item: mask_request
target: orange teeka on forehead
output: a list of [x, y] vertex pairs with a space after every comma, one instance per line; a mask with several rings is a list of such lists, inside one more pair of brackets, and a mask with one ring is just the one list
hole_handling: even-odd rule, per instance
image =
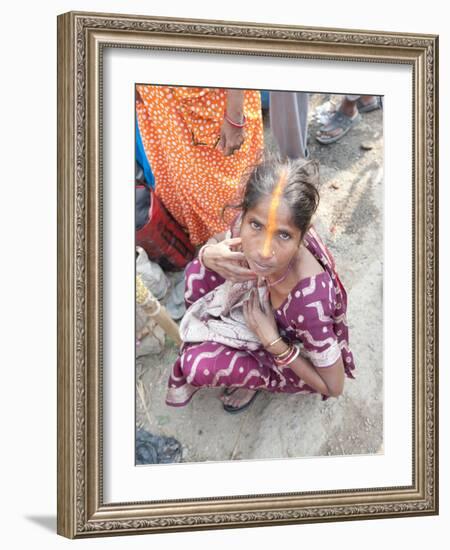
[[277, 212], [280, 202], [281, 195], [283, 191], [287, 181], [288, 170], [287, 167], [284, 167], [280, 175], [279, 179], [273, 192], [269, 210], [266, 236], [265, 241], [263, 247], [263, 255], [268, 256], [270, 252], [270, 248], [273, 236], [276, 229], [276, 218]]

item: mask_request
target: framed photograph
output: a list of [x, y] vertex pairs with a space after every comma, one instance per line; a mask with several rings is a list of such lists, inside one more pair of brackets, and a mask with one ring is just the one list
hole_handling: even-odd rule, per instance
[[72, 12], [58, 16], [58, 533], [69, 538], [438, 514], [438, 233], [437, 204], [438, 37], [431, 35]]

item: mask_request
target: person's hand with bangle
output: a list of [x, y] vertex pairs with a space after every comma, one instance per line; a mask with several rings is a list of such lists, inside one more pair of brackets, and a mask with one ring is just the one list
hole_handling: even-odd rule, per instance
[[263, 344], [265, 349], [275, 357], [283, 355], [286, 351], [290, 349], [288, 343], [279, 335], [271, 341], [266, 344]]
[[227, 92], [227, 103], [223, 122], [221, 127], [220, 136], [217, 146], [219, 150], [223, 152], [224, 156], [228, 156], [239, 150], [245, 139], [245, 129], [246, 121], [243, 110], [244, 98], [244, 90], [235, 90], [229, 89]]
[[257, 275], [245, 266], [245, 257], [242, 252], [233, 250], [233, 248], [239, 247], [241, 243], [241, 238], [229, 238], [216, 243], [206, 243], [199, 253], [199, 260], [205, 267], [217, 273], [227, 280], [234, 282], [242, 282], [250, 280], [256, 280]]

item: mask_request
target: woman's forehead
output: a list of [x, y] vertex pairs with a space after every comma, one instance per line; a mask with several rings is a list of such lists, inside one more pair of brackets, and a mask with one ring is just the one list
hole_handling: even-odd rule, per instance
[[[293, 221], [293, 214], [289, 205], [285, 199], [281, 198], [276, 209], [276, 223], [278, 228], [297, 229], [297, 228]], [[271, 207], [273, 204], [273, 197], [272, 195], [261, 198], [252, 208], [248, 209], [247, 215], [252, 215], [257, 217], [259, 222], [266, 224], [270, 218]]]

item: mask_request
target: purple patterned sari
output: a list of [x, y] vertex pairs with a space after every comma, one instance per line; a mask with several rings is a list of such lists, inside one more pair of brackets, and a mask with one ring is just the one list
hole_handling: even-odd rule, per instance
[[[283, 393], [317, 393], [309, 386], [289, 367], [279, 367], [274, 363], [272, 355], [266, 351], [246, 325], [242, 315], [242, 303], [254, 283], [230, 283], [195, 260], [186, 267], [186, 289], [185, 298], [188, 309], [180, 327], [183, 343], [179, 356], [172, 368], [165, 403], [171, 406], [185, 406], [197, 390], [203, 387], [241, 387]], [[317, 368], [326, 368], [331, 366], [342, 356], [347, 377], [354, 378], [352, 372], [355, 368], [352, 353], [349, 347], [348, 327], [346, 319], [347, 301], [346, 292], [335, 270], [335, 261], [313, 228], [304, 237], [304, 244], [323, 267], [323, 271], [317, 275], [300, 280], [291, 290], [286, 299], [274, 313], [280, 334], [286, 341], [300, 344], [302, 356], [306, 358]]]

